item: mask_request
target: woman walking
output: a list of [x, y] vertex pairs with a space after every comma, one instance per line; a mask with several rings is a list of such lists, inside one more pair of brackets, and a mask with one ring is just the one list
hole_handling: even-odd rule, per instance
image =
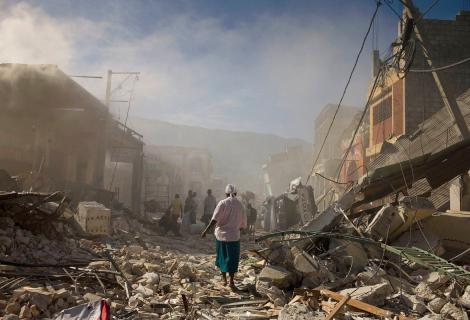
[[244, 212], [242, 203], [236, 197], [237, 193], [234, 185], [228, 184], [225, 190], [226, 198], [218, 203], [214, 211], [211, 221], [201, 235], [204, 238], [210, 229], [215, 226], [214, 234], [216, 238], [216, 266], [221, 270], [224, 285], [227, 285], [227, 272], [229, 275], [230, 287], [234, 290], [236, 290], [234, 279], [235, 274], [238, 270], [240, 255], [240, 230], [246, 228], [247, 222], [246, 216]]

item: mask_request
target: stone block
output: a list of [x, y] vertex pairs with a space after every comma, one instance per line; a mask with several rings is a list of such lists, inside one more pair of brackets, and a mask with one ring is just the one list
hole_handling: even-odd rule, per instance
[[382, 283], [370, 286], [366, 286], [357, 288], [353, 288], [341, 290], [339, 293], [343, 295], [350, 294], [351, 298], [355, 299], [377, 306], [382, 306], [385, 302], [385, 298], [393, 292], [392, 288], [389, 283]]
[[428, 305], [429, 309], [435, 313], [439, 314], [441, 310], [443, 307], [447, 302], [445, 299], [438, 297], [429, 302]]
[[258, 280], [267, 280], [273, 285], [281, 289], [287, 289], [292, 287], [296, 285], [299, 279], [295, 273], [291, 272], [286, 269], [282, 267], [276, 266], [266, 266], [259, 275]]

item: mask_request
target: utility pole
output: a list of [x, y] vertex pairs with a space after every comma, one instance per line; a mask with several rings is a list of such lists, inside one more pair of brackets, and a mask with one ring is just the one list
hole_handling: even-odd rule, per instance
[[[140, 72], [113, 72], [112, 70], [108, 70], [107, 73], [107, 82], [105, 100], [105, 104], [108, 108], [109, 110], [111, 99], [111, 93], [112, 77], [113, 73], [115, 75], [136, 75], [136, 76], [140, 75]], [[121, 102], [123, 101], [118, 101]]]
[[[449, 86], [445, 85], [441, 80], [440, 72], [436, 71], [431, 71], [432, 75], [437, 87], [444, 104], [450, 115], [453, 119], [463, 139], [470, 139], [470, 133], [467, 125], [454, 96], [451, 92]], [[427, 40], [424, 34], [420, 30], [419, 23], [421, 18], [418, 11], [412, 2], [412, 0], [404, 0], [405, 11], [408, 17], [409, 18], [414, 20], [414, 28], [416, 37], [421, 44], [423, 50], [423, 54], [427, 63], [432, 70], [434, 68], [432, 60], [429, 52], [426, 48]]]

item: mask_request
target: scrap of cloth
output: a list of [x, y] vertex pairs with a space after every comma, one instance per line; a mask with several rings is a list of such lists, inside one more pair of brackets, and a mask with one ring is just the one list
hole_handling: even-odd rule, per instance
[[246, 228], [247, 222], [247, 218], [243, 210], [243, 206], [239, 200], [235, 197], [228, 197], [220, 201], [214, 211], [212, 219], [216, 221], [216, 226], [214, 234], [217, 240], [229, 242], [236, 241], [240, 241], [240, 229]]
[[228, 242], [224, 241], [220, 241], [216, 239], [216, 258], [215, 265], [219, 268], [221, 272], [225, 272], [234, 273], [238, 271], [239, 262], [240, 256], [240, 241], [232, 241]]

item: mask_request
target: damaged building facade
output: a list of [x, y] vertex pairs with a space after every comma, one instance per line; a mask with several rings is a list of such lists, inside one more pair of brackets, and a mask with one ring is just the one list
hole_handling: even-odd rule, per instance
[[3, 115], [0, 120], [0, 167], [19, 180], [22, 190], [49, 192], [62, 189], [76, 202], [84, 200], [94, 200], [109, 205], [113, 197], [114, 189], [109, 189], [106, 183], [111, 179], [112, 171], [107, 171], [106, 166], [112, 166], [113, 161], [123, 161], [110, 156], [118, 149], [131, 149], [135, 151], [132, 155], [135, 169], [132, 186], [128, 188], [129, 200], [125, 205], [139, 213], [142, 175], [138, 168], [143, 149], [142, 137], [137, 138], [123, 125], [112, 119], [106, 106], [60, 70], [56, 65], [1, 64], [0, 69], [0, 90], [2, 98], [1, 106]]

